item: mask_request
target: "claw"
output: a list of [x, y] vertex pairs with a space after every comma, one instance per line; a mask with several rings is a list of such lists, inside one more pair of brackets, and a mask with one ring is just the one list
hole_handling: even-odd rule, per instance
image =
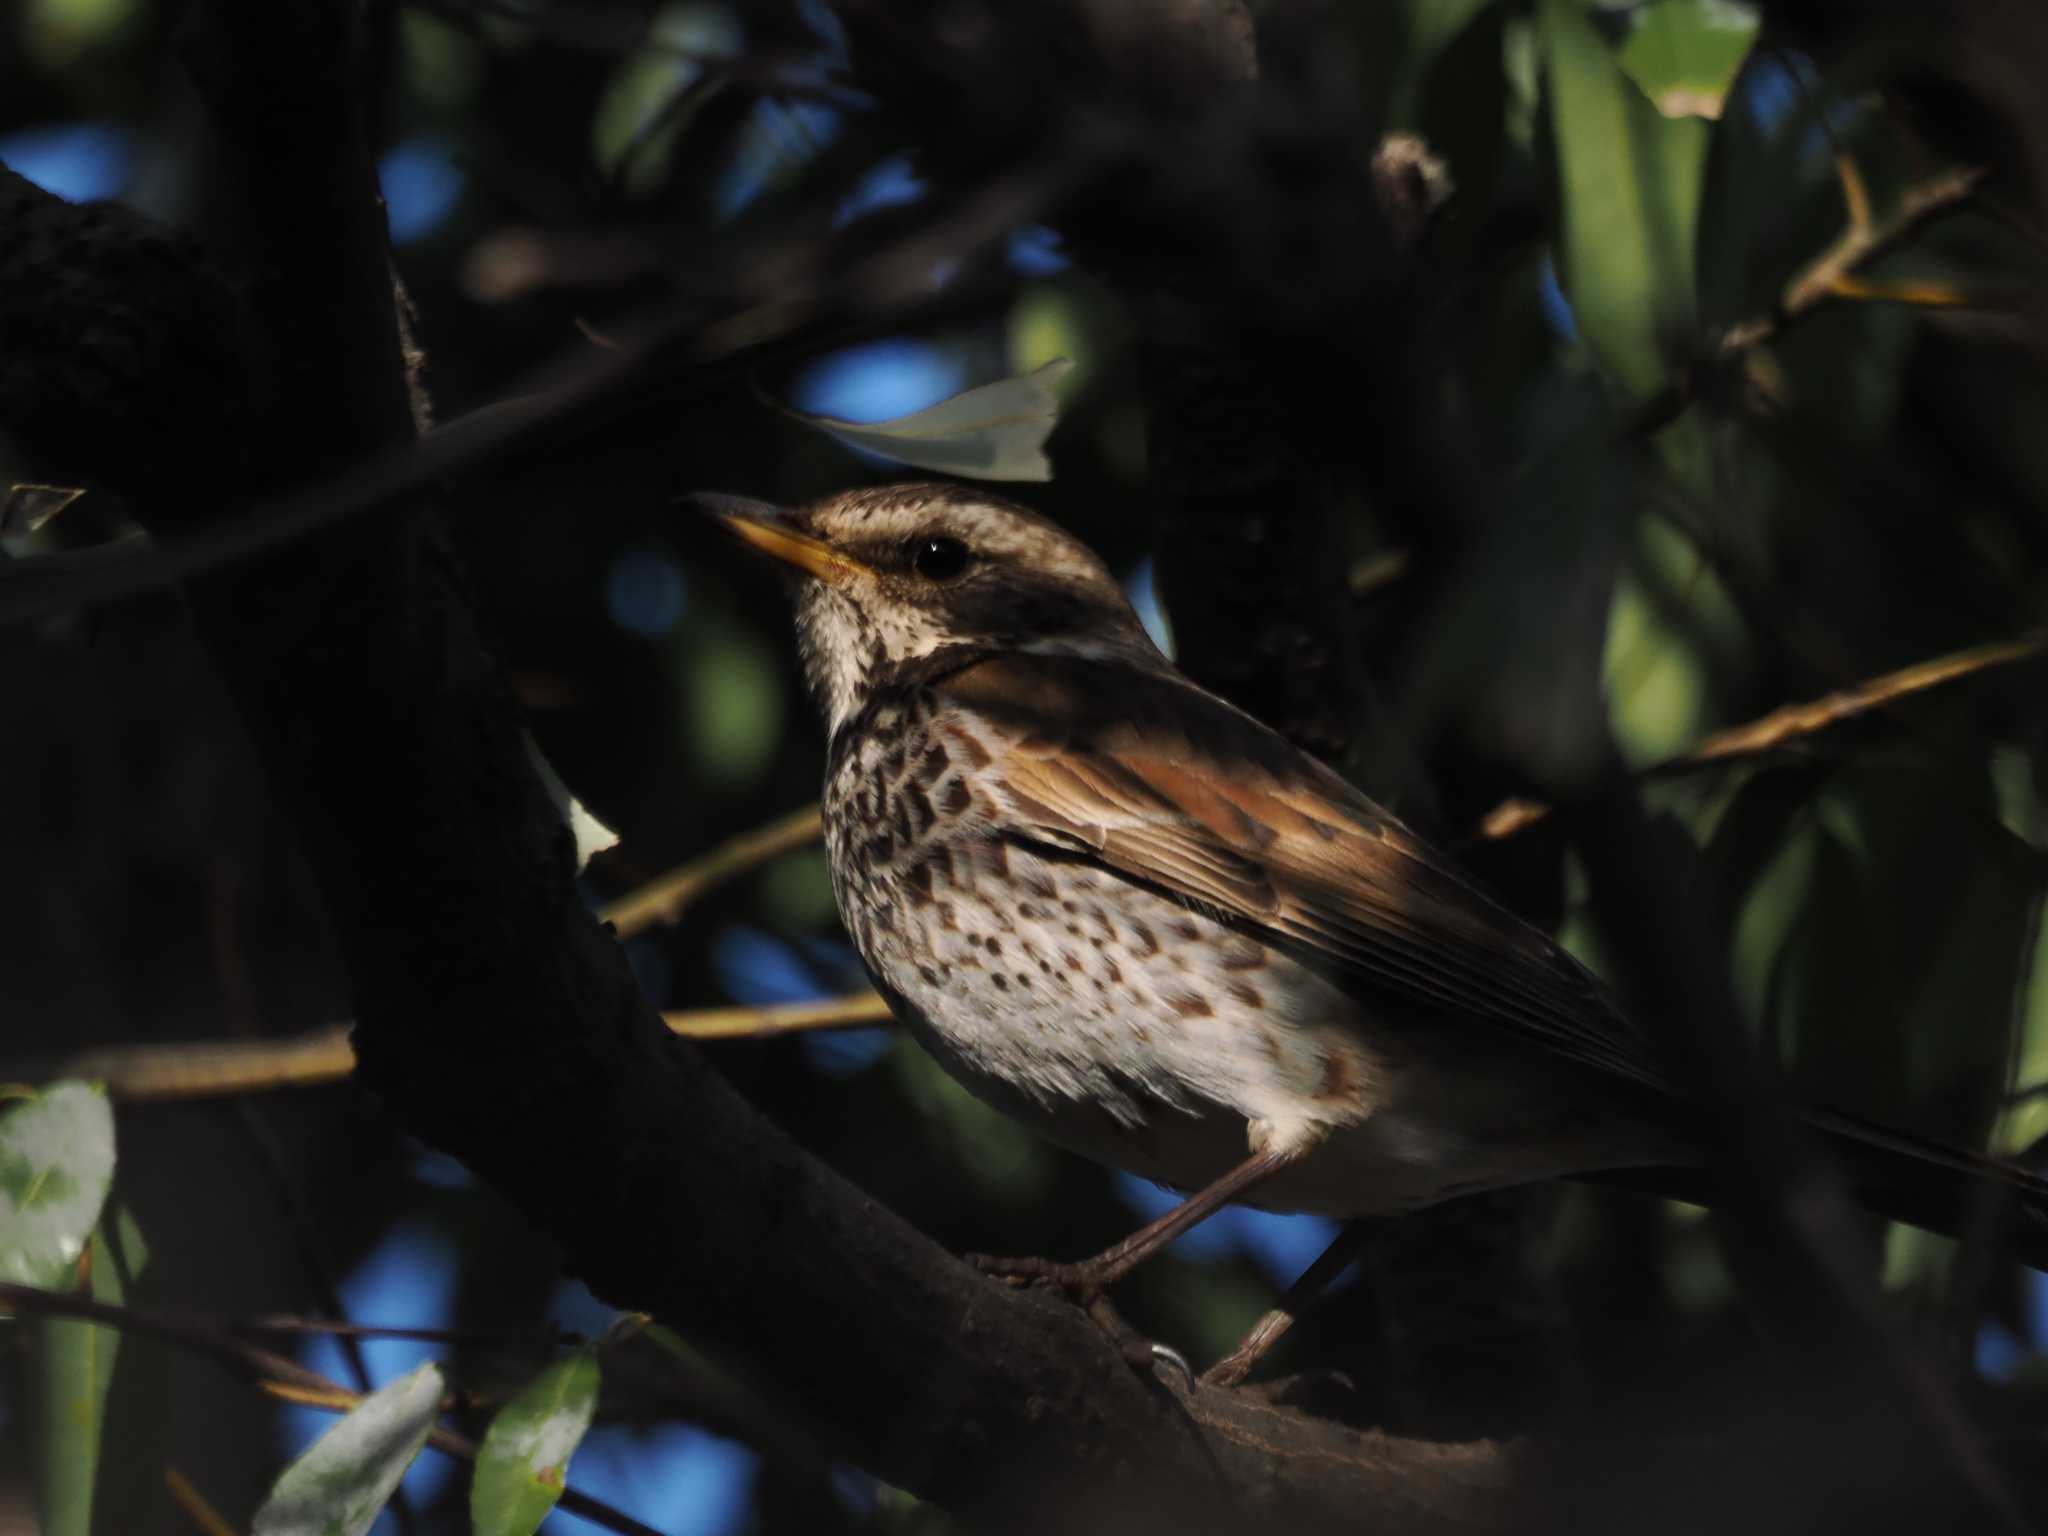
[[1177, 1350], [1156, 1341], [1149, 1344], [1150, 1359], [1154, 1366], [1163, 1366], [1177, 1373], [1184, 1392], [1192, 1393], [1196, 1384], [1196, 1378], [1187, 1360]]

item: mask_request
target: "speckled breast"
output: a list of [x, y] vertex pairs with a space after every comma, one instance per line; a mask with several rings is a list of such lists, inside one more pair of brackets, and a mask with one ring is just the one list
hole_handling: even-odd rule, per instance
[[944, 1066], [981, 1097], [1078, 1150], [1171, 1184], [1200, 1183], [1245, 1156], [1247, 1123], [1351, 1122], [1364, 1116], [1381, 1066], [1340, 1023], [1353, 1009], [1340, 990], [1286, 956], [1143, 887], [1024, 836], [1006, 812], [999, 765], [1002, 742], [987, 721], [913, 693], [872, 707], [837, 746], [824, 795], [830, 864], [842, 918], [877, 983]]

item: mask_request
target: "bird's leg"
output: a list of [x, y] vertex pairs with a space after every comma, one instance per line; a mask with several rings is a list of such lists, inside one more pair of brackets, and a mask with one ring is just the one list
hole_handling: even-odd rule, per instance
[[1086, 1304], [1118, 1282], [1164, 1246], [1221, 1208], [1298, 1160], [1309, 1149], [1262, 1150], [1130, 1236], [1090, 1260], [1069, 1264], [1037, 1258], [995, 1258], [971, 1254], [967, 1261], [986, 1274], [1015, 1282], [1045, 1281], [1065, 1289]]
[[1306, 1269], [1276, 1304], [1253, 1327], [1233, 1351], [1202, 1374], [1201, 1382], [1207, 1386], [1228, 1387], [1237, 1385], [1293, 1325], [1299, 1316], [1355, 1261], [1381, 1227], [1378, 1221], [1356, 1220], [1347, 1224], [1324, 1252]]

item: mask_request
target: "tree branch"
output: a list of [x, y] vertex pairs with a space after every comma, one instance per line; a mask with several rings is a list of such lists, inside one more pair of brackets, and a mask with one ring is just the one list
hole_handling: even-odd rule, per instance
[[[1487, 1444], [1440, 1448], [1356, 1432], [1223, 1394], [1179, 1395], [1135, 1374], [1092, 1324], [1066, 1305], [989, 1285], [764, 1123], [644, 1002], [616, 943], [577, 900], [569, 839], [527, 762], [509, 689], [481, 640], [457, 570], [417, 510], [396, 507], [192, 583], [193, 616], [238, 699], [325, 891], [358, 1004], [358, 1075], [403, 1126], [458, 1157], [560, 1243], [567, 1266], [613, 1304], [654, 1313], [804, 1413], [843, 1456], [990, 1529], [1085, 1531], [1145, 1519], [1201, 1532], [1240, 1524], [1246, 1513], [1316, 1529], [1351, 1524], [1360, 1508], [1409, 1530], [1494, 1530], [1527, 1524], [1515, 1481], [1523, 1454]], [[220, 0], [200, 56], [215, 111], [248, 299], [253, 410], [244, 469], [228, 480], [143, 476], [126, 486], [151, 530], [179, 535], [342, 465], [403, 450], [413, 433], [374, 188], [346, 67], [352, 42], [328, 25], [346, 9]], [[0, 288], [17, 294], [47, 275], [9, 250]], [[28, 366], [57, 369], [67, 354], [54, 339]], [[42, 198], [36, 216], [62, 223], [63, 206]]]

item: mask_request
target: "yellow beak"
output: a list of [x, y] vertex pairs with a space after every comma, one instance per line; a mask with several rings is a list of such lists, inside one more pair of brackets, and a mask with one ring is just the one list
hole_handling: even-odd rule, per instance
[[741, 541], [829, 585], [843, 586], [868, 568], [833, 549], [829, 544], [789, 527], [787, 513], [770, 504], [745, 498], [700, 492], [686, 499], [697, 508], [713, 516]]

